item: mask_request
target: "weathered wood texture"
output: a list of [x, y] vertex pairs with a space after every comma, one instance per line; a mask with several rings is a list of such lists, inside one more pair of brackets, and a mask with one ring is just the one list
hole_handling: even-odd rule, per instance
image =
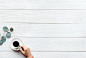
[[1, 8], [0, 6], [0, 9], [86, 9], [86, 0], [0, 0], [1, 3], [0, 4]]
[[[34, 56], [34, 58], [86, 58], [86, 52], [32, 52], [32, 53]], [[13, 58], [25, 58], [23, 55], [22, 56], [20, 52], [1, 52], [0, 54], [0, 58], [8, 58], [6, 57]], [[20, 55], [21, 55], [21, 56], [20, 57]]]
[[85, 33], [86, 29], [86, 24], [34, 24], [20, 23], [7, 23], [2, 26], [4, 26], [5, 25], [9, 27], [9, 28], [12, 27], [14, 28], [14, 32], [13, 32], [12, 36], [19, 36], [24, 37], [22, 36], [27, 37], [86, 37], [86, 31]]
[[16, 38], [20, 38], [24, 43], [24, 45], [28, 46], [31, 50], [33, 52], [85, 52], [86, 50], [86, 45], [85, 47], [86, 43], [86, 38], [32, 38], [18, 37], [13, 37], [9, 39], [7, 39], [7, 41], [0, 47], [0, 51], [3, 52], [8, 51], [12, 51], [10, 47], [10, 43], [12, 39]]
[[23, 40], [24, 44], [30, 48], [32, 53], [34, 57], [35, 58], [86, 58], [86, 0], [0, 0], [0, 33], [4, 34], [3, 33], [2, 27], [5, 26], [10, 27], [8, 28], [12, 27], [14, 28], [14, 32], [12, 33], [12, 37], [5, 42], [1, 47], [0, 45], [0, 58], [26, 58], [19, 52], [14, 52], [10, 47], [10, 43], [12, 39], [17, 38], [21, 38], [19, 39]]
[[70, 23], [68, 24], [73, 23], [86, 23], [86, 10], [0, 10], [0, 15], [4, 23], [5, 22], [18, 23], [41, 23], [39, 24], [46, 23]]

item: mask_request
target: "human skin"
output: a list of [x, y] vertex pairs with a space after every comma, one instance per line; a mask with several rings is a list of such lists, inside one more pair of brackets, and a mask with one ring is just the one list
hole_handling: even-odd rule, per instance
[[29, 48], [23, 45], [24, 46], [19, 47], [19, 49], [24, 56], [28, 58], [34, 58], [31, 53]]

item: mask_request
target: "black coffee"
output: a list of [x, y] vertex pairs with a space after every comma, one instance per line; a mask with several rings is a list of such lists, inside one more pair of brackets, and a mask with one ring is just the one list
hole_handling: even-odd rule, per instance
[[13, 44], [14, 47], [18, 47], [19, 46], [19, 42], [18, 41], [14, 41]]

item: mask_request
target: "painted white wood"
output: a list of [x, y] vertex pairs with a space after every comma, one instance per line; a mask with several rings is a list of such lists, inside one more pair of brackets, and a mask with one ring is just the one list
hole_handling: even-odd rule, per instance
[[18, 52], [10, 51], [12, 52], [8, 51], [6, 52], [0, 52], [0, 58], [9, 58], [7, 57], [12, 58], [27, 58], [20, 53], [22, 52]]
[[[32, 53], [34, 57], [35, 58], [86, 58], [86, 52], [32, 52]], [[24, 56], [17, 52], [1, 52], [0, 54], [0, 58], [8, 58], [6, 57], [13, 58], [26, 58]]]
[[2, 31], [1, 27], [2, 29], [2, 24], [1, 26], [2, 23], [0, 18], [0, 37], [2, 32]]
[[0, 15], [3, 22], [7, 22], [16, 23], [14, 22], [20, 23], [18, 22], [23, 23], [86, 23], [86, 10], [0, 10]]
[[34, 52], [36, 53], [32, 53], [34, 57], [35, 58], [85, 58], [86, 56], [86, 52], [74, 52], [76, 53], [72, 52], [38, 52], [40, 53]]
[[12, 51], [11, 46], [10, 48], [10, 43], [12, 39], [16, 38], [20, 38], [23, 42], [25, 46], [29, 47], [32, 52], [35, 52], [33, 51], [38, 52], [54, 52], [52, 51], [57, 52], [55, 51], [59, 52], [63, 52], [61, 51], [66, 52], [79, 52], [77, 51], [82, 52], [86, 51], [86, 38], [32, 38], [18, 37], [11, 37], [10, 39], [6, 39], [8, 40], [1, 46], [0, 47], [0, 52]]
[[[0, 47], [0, 58], [26, 58], [19, 52], [14, 52], [10, 47], [10, 43], [13, 38], [18, 38], [22, 39], [25, 45], [30, 48], [32, 53], [34, 57], [35, 58], [86, 58], [86, 30], [86, 24], [69, 24], [72, 23], [86, 23], [86, 0], [53, 0], [20, 0], [0, 0], [0, 28], [2, 28], [4, 26], [13, 27], [14, 29], [14, 33], [13, 31], [12, 36], [9, 40], [8, 38], [5, 43], [1, 46]], [[2, 24], [1, 21], [5, 22], [5, 24]], [[63, 24], [58, 24], [58, 23], [62, 23]], [[1, 30], [0, 33], [2, 33]], [[28, 23], [30, 24], [25, 24]]]
[[12, 27], [14, 28], [14, 32], [13, 32], [12, 36], [17, 36], [24, 37], [22, 36], [27, 37], [86, 37], [86, 24], [30, 24], [16, 23], [7, 23], [2, 26], [8, 26], [9, 28]]
[[1, 5], [0, 9], [86, 9], [86, 0], [0, 0], [0, 7]]

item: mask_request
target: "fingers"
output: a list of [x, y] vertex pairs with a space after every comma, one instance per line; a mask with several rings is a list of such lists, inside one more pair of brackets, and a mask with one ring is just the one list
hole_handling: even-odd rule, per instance
[[24, 52], [20, 46], [19, 49], [20, 50], [23, 55], [24, 53]]
[[21, 47], [23, 51], [25, 50], [23, 49], [25, 48]]
[[20, 46], [24, 49], [27, 47], [23, 45], [24, 46]]
[[29, 47], [27, 47], [23, 45], [23, 46], [20, 47], [24, 49], [22, 50], [25, 50]]

